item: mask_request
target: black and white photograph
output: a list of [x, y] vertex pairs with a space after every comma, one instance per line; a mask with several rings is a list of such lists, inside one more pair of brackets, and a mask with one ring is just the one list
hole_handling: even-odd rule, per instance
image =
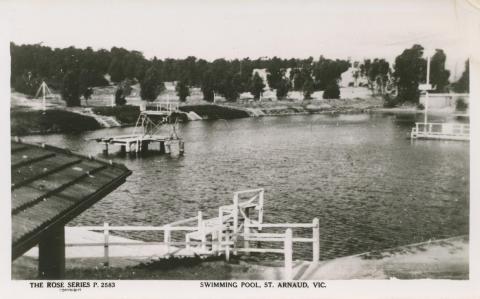
[[[4, 49], [2, 64], [5, 140], [5, 212], [2, 222], [8, 229], [3, 238], [9, 250], [7, 280], [28, 289], [29, 293], [64, 295], [124, 293], [123, 283], [184, 282], [195, 291], [258, 291], [264, 298], [269, 292], [306, 291], [341, 288], [335, 281], [346, 281], [473, 283], [472, 263], [479, 254], [471, 246], [479, 229], [473, 225], [473, 148], [475, 128], [470, 126], [478, 98], [479, 75], [480, 1], [471, 0], [382, 1], [378, 0], [300, 1], [129, 1], [40, 1], [4, 1]], [[471, 299], [480, 294], [471, 289]]]

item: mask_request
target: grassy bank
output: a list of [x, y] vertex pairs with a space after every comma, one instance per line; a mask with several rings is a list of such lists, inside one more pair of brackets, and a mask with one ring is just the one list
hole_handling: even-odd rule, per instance
[[180, 107], [180, 110], [188, 113], [188, 112], [192, 111], [199, 115], [205, 119], [230, 119], [250, 117], [247, 112], [240, 109], [236, 109], [228, 107], [221, 106], [213, 104], [207, 104], [205, 105], [189, 105]]
[[110, 116], [115, 117], [118, 121], [124, 125], [134, 125], [138, 118], [140, 112], [140, 108], [138, 106], [127, 105], [123, 106], [107, 107], [109, 106], [101, 107], [95, 107], [91, 110], [96, 114], [106, 116]]
[[59, 133], [77, 133], [85, 131], [98, 129], [101, 127], [94, 118], [63, 110], [48, 110], [44, 112], [39, 110], [21, 111], [11, 110], [10, 116], [11, 118], [11, 136], [18, 136], [34, 134]]

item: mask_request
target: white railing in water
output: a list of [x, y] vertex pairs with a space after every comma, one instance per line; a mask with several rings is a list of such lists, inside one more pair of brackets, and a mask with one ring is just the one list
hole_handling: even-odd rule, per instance
[[[275, 253], [284, 255], [284, 267], [285, 279], [293, 279], [293, 243], [312, 243], [312, 261], [317, 264], [320, 259], [320, 231], [318, 218], [313, 219], [312, 223], [263, 223], [263, 211], [264, 189], [253, 189], [234, 193], [234, 205], [221, 206], [219, 210], [219, 218], [204, 219], [201, 211], [194, 217], [177, 221], [161, 226], [110, 226], [107, 222], [102, 226], [84, 226], [79, 228], [91, 231], [103, 231], [103, 242], [83, 243], [72, 243], [66, 244], [67, 247], [84, 246], [104, 246], [104, 265], [109, 266], [109, 246], [137, 246], [160, 245], [166, 246], [164, 256], [176, 255], [171, 249], [175, 246], [175, 253], [184, 250], [191, 250], [196, 255], [218, 255], [223, 254], [228, 262], [231, 253], [236, 254], [241, 251], [247, 254], [252, 252], [261, 253]], [[112, 242], [108, 240], [111, 231], [163, 231], [163, 242]], [[250, 242], [260, 242], [283, 243], [283, 248], [256, 248], [250, 247]], [[312, 228], [312, 238], [294, 237], [292, 230], [299, 228]], [[172, 240], [172, 232], [184, 232], [184, 241]], [[256, 194], [247, 201], [239, 202], [239, 197], [248, 193]], [[284, 233], [274, 232], [259, 232], [263, 229], [286, 229]], [[258, 214], [255, 221], [251, 215], [252, 209], [258, 210]], [[244, 243], [242, 247], [237, 245]], [[207, 237], [211, 237], [209, 241]]]
[[412, 127], [411, 138], [413, 139], [417, 138], [438, 139], [465, 140], [469, 140], [470, 132], [470, 128], [469, 124], [451, 123], [417, 123], [413, 129]]
[[150, 111], [167, 111], [171, 112], [176, 111], [179, 109], [179, 103], [177, 102], [163, 101], [162, 102], [158, 102], [146, 103], [145, 106], [145, 110]]

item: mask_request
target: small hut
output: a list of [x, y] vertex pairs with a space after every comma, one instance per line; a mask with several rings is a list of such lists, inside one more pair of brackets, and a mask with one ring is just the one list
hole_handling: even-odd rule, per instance
[[79, 155], [66, 150], [46, 145], [40, 145], [26, 144], [19, 141], [11, 141], [11, 210], [12, 232], [12, 261], [21, 256], [27, 251], [38, 244], [39, 250], [38, 270], [40, 278], [59, 279], [63, 278], [65, 269], [65, 224], [67, 223], [121, 185], [131, 173], [125, 166], [107, 161], [103, 161]]

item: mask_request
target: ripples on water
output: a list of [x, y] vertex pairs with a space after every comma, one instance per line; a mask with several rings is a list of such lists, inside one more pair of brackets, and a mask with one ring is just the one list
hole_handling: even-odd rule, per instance
[[[186, 155], [182, 157], [153, 156], [127, 159], [111, 155], [114, 160], [124, 164], [133, 171], [127, 182], [74, 220], [71, 225], [101, 224], [105, 220], [114, 225], [159, 225], [195, 215], [200, 208], [206, 216], [216, 216], [218, 206], [231, 203], [233, 191], [261, 187], [266, 189], [265, 222], [311, 222], [314, 217], [320, 218], [321, 238], [321, 259], [331, 258], [468, 233], [469, 213], [469, 143], [442, 141], [411, 141], [407, 138], [415, 120], [380, 114], [335, 116], [317, 115], [192, 122], [183, 125], [180, 131], [186, 142]], [[75, 135], [30, 136], [24, 139], [66, 147], [85, 154], [99, 154], [103, 146], [87, 139], [104, 135], [128, 133], [130, 128], [115, 128]], [[311, 250], [304, 245], [295, 247], [297, 258], [310, 258]], [[146, 233], [141, 238], [156, 238]], [[309, 237], [309, 231], [299, 233]]]

